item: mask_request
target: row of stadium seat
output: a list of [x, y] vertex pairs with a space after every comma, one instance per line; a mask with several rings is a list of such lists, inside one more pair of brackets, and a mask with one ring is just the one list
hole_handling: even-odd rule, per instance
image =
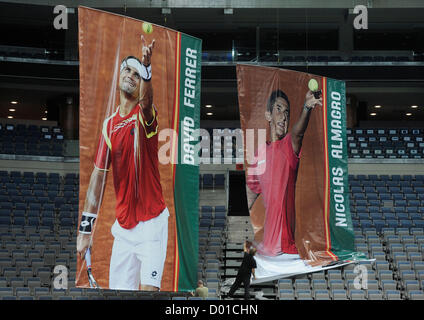
[[[420, 159], [424, 158], [424, 135], [422, 129], [347, 129], [347, 149], [349, 158], [404, 159]], [[236, 140], [237, 130], [231, 129], [232, 135], [228, 136], [213, 136], [213, 129], [208, 129], [209, 135], [208, 141], [201, 149], [200, 156], [210, 158], [217, 162], [217, 156], [220, 160], [219, 163], [225, 163], [225, 158], [229, 158], [230, 164], [243, 159], [243, 146], [236, 146], [237, 138]], [[363, 132], [357, 134], [354, 132]]]
[[199, 187], [203, 189], [222, 188], [226, 187], [225, 186], [225, 175], [223, 174], [211, 174], [205, 173], [204, 175], [200, 174], [199, 177]]
[[4, 125], [0, 124], [0, 154], [24, 155], [43, 156], [63, 156], [64, 152], [64, 136], [61, 129], [57, 127], [52, 127], [44, 126], [40, 127], [33, 125], [27, 126], [20, 124], [17, 125], [9, 124]]

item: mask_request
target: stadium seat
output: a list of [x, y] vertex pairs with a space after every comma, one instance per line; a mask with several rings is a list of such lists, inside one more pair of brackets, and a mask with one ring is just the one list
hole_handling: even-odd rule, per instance
[[383, 293], [379, 290], [368, 290], [367, 294], [368, 300], [383, 300], [384, 298]]
[[203, 185], [203, 189], [208, 189], [213, 188], [214, 184], [213, 183], [213, 175], [211, 174], [204, 174], [202, 178], [203, 178], [202, 185]]
[[407, 297], [408, 296], [410, 300], [424, 300], [424, 292], [421, 290], [415, 290], [407, 293]]
[[401, 300], [401, 295], [400, 291], [396, 290], [388, 290], [384, 291], [387, 300]]
[[366, 292], [361, 290], [355, 290], [357, 289], [349, 291], [349, 295], [351, 300], [364, 300], [366, 297]]
[[313, 300], [312, 294], [311, 290], [296, 290], [296, 294], [297, 300]]
[[224, 188], [225, 186], [225, 178], [224, 174], [215, 174], [214, 179], [214, 187], [217, 188]]
[[348, 300], [347, 294], [346, 290], [336, 289], [338, 290], [331, 290], [331, 295], [334, 301], [335, 300]]
[[9, 287], [0, 287], [0, 298], [4, 299], [2, 298], [8, 296], [13, 296], [13, 289]]

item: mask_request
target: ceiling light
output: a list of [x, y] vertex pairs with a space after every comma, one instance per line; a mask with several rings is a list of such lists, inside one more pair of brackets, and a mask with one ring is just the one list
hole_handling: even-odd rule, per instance
[[413, 114], [411, 113], [406, 113], [406, 116], [411, 116]]
[[376, 116], [378, 114], [374, 112], [369, 114], [371, 115], [369, 116]]
[[43, 117], [42, 120], [45, 121], [48, 119], [45, 117]]
[[12, 101], [9, 103], [13, 104], [17, 104], [19, 102], [15, 101]]
[[47, 112], [49, 111], [45, 110], [45, 114], [49, 113]]
[[8, 116], [8, 119], [13, 119], [13, 116]]
[[377, 109], [381, 108], [381, 105], [375, 105], [374, 108], [378, 108]]
[[208, 104], [209, 105], [205, 105], [206, 108], [212, 108], [212, 105]]
[[10, 108], [9, 111], [11, 112], [15, 112], [17, 110], [13, 108]]
[[205, 114], [209, 116], [213, 115], [213, 113], [212, 112], [208, 112], [208, 113]]
[[411, 108], [414, 109], [418, 108], [418, 106], [416, 105], [412, 105]]

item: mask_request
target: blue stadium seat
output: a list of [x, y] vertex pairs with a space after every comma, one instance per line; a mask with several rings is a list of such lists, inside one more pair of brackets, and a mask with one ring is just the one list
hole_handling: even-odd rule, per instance
[[212, 220], [210, 219], [200, 219], [199, 223], [199, 227], [210, 227], [212, 224]]
[[61, 227], [64, 228], [69, 228], [73, 227], [74, 223], [73, 224], [73, 219], [71, 218], [65, 218], [61, 219]]
[[386, 227], [386, 222], [383, 220], [373, 220], [374, 225], [377, 231], [377, 232], [381, 232], [382, 230], [382, 229]]
[[211, 188], [213, 188], [213, 175], [211, 174], [203, 174], [203, 182], [202, 184], [204, 189]]
[[419, 203], [416, 205], [411, 205], [410, 202], [406, 208], [406, 212], [409, 213], [417, 213], [419, 212], [419, 208], [417, 208], [421, 205]]
[[362, 203], [364, 203], [359, 205], [365, 205], [367, 204], [366, 200], [366, 196], [365, 193], [353, 193], [353, 197], [355, 200], [356, 198], [357, 204], [359, 200], [361, 204]]
[[367, 194], [366, 195], [367, 199], [370, 200], [378, 200], [378, 196], [377, 193], [369, 193]]
[[38, 227], [40, 224], [40, 219], [37, 217], [28, 217], [28, 224], [29, 226], [33, 226]]
[[55, 226], [54, 225], [54, 220], [53, 218], [45, 217], [47, 218], [42, 218], [41, 221], [41, 225], [51, 227]]
[[41, 210], [41, 204], [36, 202], [32, 202], [28, 204], [29, 211], [30, 210]]
[[375, 221], [376, 220], [383, 220], [384, 218], [383, 214], [379, 212], [370, 212], [370, 214], [369, 214], [371, 219]]
[[413, 200], [417, 200], [417, 195], [414, 193], [405, 193], [405, 199], [410, 201]]
[[393, 208], [391, 207], [383, 207], [382, 206], [381, 211], [383, 214], [389, 213], [393, 213]]
[[352, 182], [350, 179], [349, 184], [352, 188], [354, 187], [358, 187], [361, 189], [357, 192], [361, 192], [362, 190], [362, 188], [360, 182], [356, 180], [352, 180]]
[[202, 219], [212, 219], [213, 217], [212, 212], [201, 212], [200, 217]]
[[390, 193], [381, 193], [379, 194], [380, 200], [384, 201], [382, 200], [391, 200], [392, 198]]
[[214, 219], [213, 226], [216, 227], [222, 228], [225, 227], [226, 224], [226, 220], [224, 219]]
[[27, 208], [27, 207], [26, 203], [20, 202], [15, 202], [15, 210], [24, 210], [24, 212]]
[[358, 186], [352, 186], [351, 188], [351, 192], [354, 194], [364, 193], [363, 192], [362, 187]]
[[406, 200], [395, 200], [395, 207], [403, 207], [403, 208], [407, 206], [407, 204]]
[[45, 211], [41, 211], [41, 217], [44, 218], [54, 218], [54, 214], [55, 215], [53, 210], [43, 210]]
[[364, 212], [358, 212], [358, 214], [357, 215], [360, 220], [368, 220], [370, 218], [368, 213]]
[[19, 226], [24, 226], [26, 224], [26, 220], [25, 217], [14, 217], [13, 222], [14, 220], [14, 225]]
[[66, 191], [70, 191], [73, 192], [75, 188], [74, 187], [73, 183], [72, 185], [64, 185], [64, 189], [62, 190]]
[[65, 204], [65, 200], [66, 201], [64, 197], [56, 197], [54, 200], [55, 208], [61, 208], [62, 205]]
[[14, 218], [19, 217], [25, 217], [25, 210], [19, 209], [15, 209], [13, 213]]
[[380, 213], [380, 207], [378, 206], [370, 206], [368, 207], [370, 214], [373, 213]]
[[424, 228], [424, 220], [413, 220], [413, 223], [415, 227], [420, 228]]
[[33, 185], [33, 189], [34, 191], [37, 190], [45, 190], [45, 185], [43, 184], [37, 183]]
[[371, 220], [360, 220], [361, 229], [362, 228], [369, 228], [373, 227], [373, 224]]
[[381, 203], [380, 200], [368, 200], [368, 205], [371, 207], [380, 207]]
[[388, 228], [397, 228], [398, 226], [398, 220], [396, 220], [386, 219], [386, 223]]
[[399, 227], [404, 228], [410, 228], [414, 226], [413, 221], [409, 220], [400, 220], [399, 223]]
[[225, 214], [226, 210], [226, 207], [224, 206], [215, 206], [215, 213], [220, 212], [224, 212]]
[[367, 186], [365, 187], [364, 188], [364, 192], [368, 195], [370, 193], [375, 193], [376, 191], [375, 187], [373, 186]]
[[201, 206], [201, 212], [204, 213], [212, 213], [213, 209], [212, 206]]
[[215, 212], [214, 217], [216, 219], [224, 219], [226, 218], [226, 214], [225, 212], [221, 212], [217, 211], [219, 212]]
[[215, 174], [215, 182], [214, 186], [218, 188], [224, 188], [225, 184], [225, 178], [224, 174]]
[[385, 181], [379, 180], [374, 180], [374, 186], [377, 188], [375, 189], [383, 187], [386, 188], [386, 184]]
[[396, 212], [396, 216], [398, 220], [406, 220], [410, 219], [409, 214], [405, 212]]
[[11, 224], [10, 217], [4, 216], [0, 216], [0, 225], [9, 225]]

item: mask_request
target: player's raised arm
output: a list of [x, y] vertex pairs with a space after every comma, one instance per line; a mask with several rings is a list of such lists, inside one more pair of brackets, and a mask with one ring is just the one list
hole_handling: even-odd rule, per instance
[[148, 45], [143, 35], [141, 36], [142, 48], [142, 72], [141, 76], [142, 80], [140, 86], [140, 96], [139, 98], [143, 113], [144, 118], [149, 124], [153, 119], [153, 90], [151, 80], [152, 75], [151, 60], [155, 43], [155, 39]]
[[308, 90], [306, 94], [304, 106], [303, 107], [298, 121], [294, 125], [291, 132], [292, 142], [293, 149], [296, 154], [299, 154], [302, 144], [303, 137], [308, 125], [310, 116], [311, 110], [315, 108], [316, 105], [322, 106], [322, 97], [316, 99], [312, 91]]
[[92, 239], [92, 232], [93, 228], [102, 200], [102, 196], [105, 188], [107, 175], [107, 171], [95, 167], [92, 172], [87, 192], [78, 233], [77, 240], [77, 252], [84, 258], [86, 250], [90, 247]]

